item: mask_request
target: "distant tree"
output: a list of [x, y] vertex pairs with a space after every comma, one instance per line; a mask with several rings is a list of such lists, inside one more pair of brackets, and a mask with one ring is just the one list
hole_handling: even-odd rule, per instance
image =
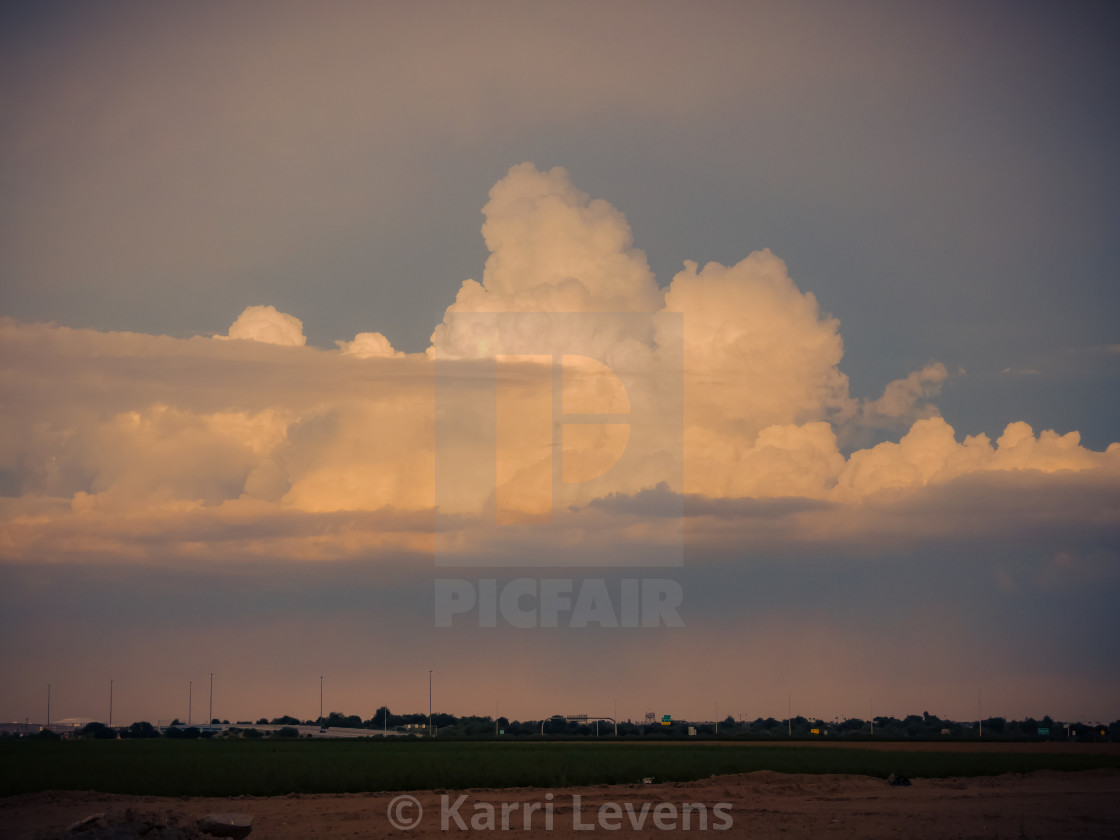
[[925, 718], [915, 715], [908, 715], [902, 722], [902, 726], [905, 733], [908, 737], [914, 737], [922, 735], [926, 730], [926, 725]]
[[[285, 725], [296, 726], [301, 725], [301, 721], [294, 717], [285, 715], [269, 721], [273, 725], [279, 725], [283, 726]], [[308, 721], [309, 724], [314, 722]]]
[[297, 728], [290, 726], [284, 726], [275, 732], [275, 737], [286, 738], [298, 738], [300, 734]]
[[116, 738], [116, 730], [104, 725], [94, 720], [91, 724], [86, 724], [78, 734], [79, 738]]
[[337, 712], [331, 712], [325, 721], [326, 725], [332, 727], [359, 728], [363, 727], [363, 722], [359, 716], [355, 715], [351, 715], [347, 716]]
[[79, 734], [79, 737], [91, 739], [114, 739], [118, 736], [116, 730], [111, 728], [100, 722], [91, 722], [82, 728]]
[[153, 725], [146, 721], [139, 721], [131, 724], [126, 730], [122, 731], [122, 736], [128, 738], [140, 738], [142, 739], [159, 737], [159, 732]]
[[165, 732], [166, 737], [174, 739], [196, 739], [200, 737], [201, 733], [200, 729], [194, 726], [188, 727], [177, 726], [171, 725]]

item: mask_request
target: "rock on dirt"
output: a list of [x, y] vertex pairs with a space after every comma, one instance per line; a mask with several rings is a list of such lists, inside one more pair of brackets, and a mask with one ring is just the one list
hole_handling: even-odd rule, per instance
[[207, 815], [199, 819], [198, 824], [200, 830], [206, 834], [217, 837], [244, 838], [251, 832], [253, 819], [252, 815], [236, 813], [217, 813]]

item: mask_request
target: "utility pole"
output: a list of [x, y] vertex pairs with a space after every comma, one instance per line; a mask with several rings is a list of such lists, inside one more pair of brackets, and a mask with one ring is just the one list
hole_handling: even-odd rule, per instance
[[980, 689], [978, 693], [978, 717], [979, 737], [982, 738], [982, 689]]
[[792, 729], [791, 706], [791, 695], [787, 694], [787, 719], [788, 733], [789, 737], [792, 737]]
[[430, 668], [428, 672], [429, 674], [429, 735], [431, 738], [433, 732], [432, 727], [432, 671]]
[[189, 680], [188, 685], [188, 727], [191, 725], [192, 721], [193, 682]]
[[208, 726], [212, 724], [213, 720], [212, 708], [213, 694], [213, 674], [211, 671], [210, 675], [210, 690], [208, 720]]
[[113, 680], [110, 680], [109, 717], [109, 722], [108, 724], [111, 729], [112, 726], [113, 702]]
[[322, 674], [320, 677], [320, 711], [319, 722], [321, 728], [323, 724], [323, 680], [324, 678]]
[[51, 697], [51, 684], [48, 684], [47, 705], [47, 719], [46, 724], [49, 729], [50, 724], [51, 710], [50, 711]]

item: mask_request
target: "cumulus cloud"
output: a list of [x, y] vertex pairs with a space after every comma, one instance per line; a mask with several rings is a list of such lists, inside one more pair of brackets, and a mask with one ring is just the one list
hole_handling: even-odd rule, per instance
[[865, 402], [861, 408], [861, 420], [868, 425], [888, 425], [904, 420], [911, 420], [921, 415], [933, 416], [939, 413], [935, 405], [927, 402], [939, 393], [949, 374], [943, 364], [934, 362], [918, 371], [911, 372], [907, 377], [890, 382], [885, 388], [882, 396], [876, 400]]
[[[573, 185], [566, 170], [558, 166], [544, 173], [528, 162], [513, 167], [492, 189], [483, 211], [485, 220], [482, 231], [489, 253], [481, 282], [464, 280], [443, 322], [433, 332], [429, 354], [444, 358], [474, 358], [487, 353], [487, 332], [478, 319], [455, 319], [461, 313], [516, 312], [560, 313], [583, 312], [654, 312], [662, 307], [662, 296], [643, 252], [633, 247], [632, 233], [624, 215], [605, 201], [591, 198]], [[620, 336], [605, 336], [603, 341], [620, 341]]]
[[836, 470], [835, 455], [827, 455], [817, 464], [810, 453], [834, 452], [836, 443], [829, 423], [850, 418], [857, 408], [848, 391], [848, 380], [838, 366], [844, 353], [837, 320], [821, 312], [815, 296], [800, 291], [789, 275], [785, 263], [766, 249], [728, 267], [712, 262], [702, 268], [690, 261], [674, 278], [666, 294], [665, 311], [681, 313], [684, 367], [684, 437], [687, 462], [685, 492], [716, 496], [798, 494], [810, 476], [793, 469], [795, 462], [815, 461], [808, 474]]
[[348, 342], [340, 340], [335, 342], [343, 354], [354, 356], [358, 358], [388, 358], [404, 356], [402, 352], [395, 350], [387, 338], [379, 332], [363, 332], [357, 334], [353, 340]]
[[240, 339], [285, 346], [305, 346], [306, 339], [302, 332], [303, 328], [302, 321], [289, 314], [279, 312], [274, 306], [248, 306], [230, 327], [228, 335], [222, 338]]
[[872, 448], [853, 452], [839, 479], [837, 490], [840, 497], [853, 500], [883, 491], [941, 483], [967, 474], [988, 471], [1030, 470], [1045, 473], [1064, 471], [1076, 472], [1098, 470], [1115, 474], [1120, 467], [1120, 444], [1112, 444], [1104, 453], [1088, 450], [1080, 445], [1080, 436], [1076, 431], [1061, 435], [1047, 429], [1036, 436], [1030, 425], [1023, 422], [1011, 422], [993, 445], [986, 435], [966, 436], [962, 443], [957, 443], [953, 428], [939, 416], [916, 422], [898, 443], [884, 442]]
[[837, 369], [843, 354], [838, 320], [821, 312], [814, 294], [800, 291], [789, 275], [785, 263], [768, 250], [757, 251], [730, 268], [710, 262], [701, 270], [690, 260], [674, 278], [666, 294], [666, 311], [683, 313], [685, 366], [689, 377], [691, 413], [702, 413], [715, 400], [724, 407], [719, 413], [726, 430], [747, 441], [766, 425], [848, 417], [854, 409], [848, 394], [848, 378]]
[[[687, 262], [665, 289], [659, 288], [622, 212], [578, 190], [564, 169], [540, 170], [522, 163], [496, 184], [484, 209], [483, 235], [490, 253], [480, 282], [465, 280], [434, 332], [428, 354], [400, 354], [380, 332], [361, 332], [334, 352], [307, 346], [300, 319], [265, 305], [243, 310], [222, 341], [160, 337], [0, 321], [5, 416], [0, 420], [0, 468], [9, 497], [0, 504], [0, 556], [22, 561], [48, 555], [155, 558], [154, 546], [188, 559], [232, 549], [247, 557], [277, 552], [299, 559], [356, 557], [383, 550], [431, 551], [434, 510], [450, 515], [452, 549], [467, 558], [522, 560], [534, 529], [495, 527], [495, 510], [517, 516], [549, 509], [569, 531], [551, 550], [643, 562], [643, 548], [673, 537], [674, 510], [704, 524], [690, 539], [769, 548], [837, 539], [855, 546], [960, 525], [946, 506], [954, 488], [967, 487], [978, 509], [1015, 497], [1016, 516], [1003, 512], [984, 527], [1006, 533], [1015, 518], [1045, 517], [1046, 493], [1012, 493], [1014, 487], [1056, 488], [1091, 501], [1087, 488], [1120, 484], [1120, 443], [1094, 453], [1078, 437], [1011, 422], [994, 442], [983, 434], [960, 436], [932, 403], [949, 374], [936, 361], [891, 383], [873, 401], [853, 397], [843, 371], [840, 323], [795, 283], [782, 259], [763, 249], [730, 266]], [[839, 439], [856, 427], [896, 430], [899, 437], [844, 454]], [[1087, 500], [1079, 519], [1117, 526], [1116, 513]], [[553, 438], [553, 393], [565, 412], [584, 418]], [[451, 379], [459, 399], [439, 405], [432, 382]], [[881, 513], [904, 505], [909, 532]], [[437, 452], [439, 423], [456, 432]], [[495, 406], [509, 410], [495, 433]], [[276, 529], [288, 515], [299, 527]], [[996, 488], [987, 500], [977, 486]], [[926, 499], [930, 519], [918, 519]]]

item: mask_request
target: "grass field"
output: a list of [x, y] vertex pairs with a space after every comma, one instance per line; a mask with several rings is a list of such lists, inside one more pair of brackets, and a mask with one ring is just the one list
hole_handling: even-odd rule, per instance
[[686, 781], [721, 774], [766, 770], [791, 773], [849, 773], [884, 777], [892, 771], [915, 777], [974, 776], [1040, 770], [1120, 769], [1120, 755], [1078, 753], [883, 751], [853, 748], [821, 749], [798, 745], [519, 743], [469, 742], [400, 742], [321, 740], [292, 742], [127, 740], [123, 741], [0, 742], [0, 795], [56, 790], [85, 790], [143, 795], [221, 796], [449, 789], [477, 787], [556, 787], [608, 783], [634, 783], [649, 775], [660, 781]]

